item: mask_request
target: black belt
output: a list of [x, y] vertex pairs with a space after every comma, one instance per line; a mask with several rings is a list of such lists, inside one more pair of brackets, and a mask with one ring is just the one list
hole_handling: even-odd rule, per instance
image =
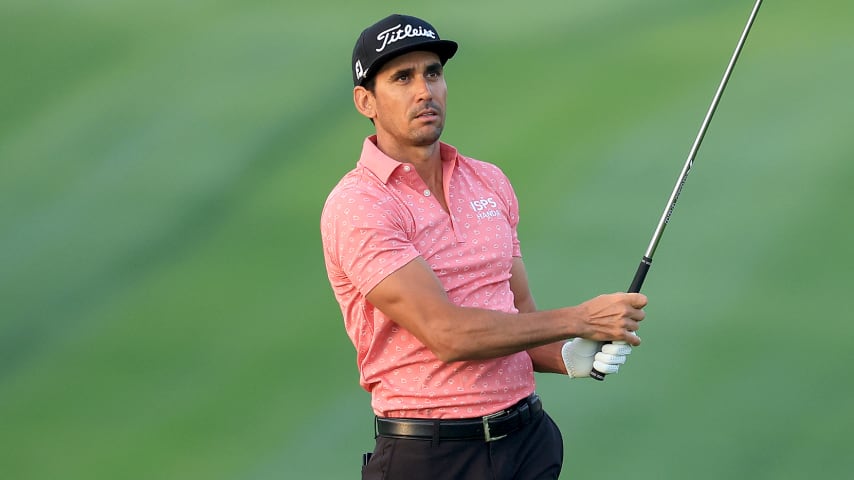
[[477, 418], [454, 420], [443, 420], [392, 418], [376, 417], [376, 431], [377, 435], [388, 437], [410, 439], [452, 440], [481, 440], [489, 442], [503, 438], [528, 424], [533, 420], [537, 419], [542, 412], [542, 404], [537, 394], [533, 394], [511, 407], [489, 415]]

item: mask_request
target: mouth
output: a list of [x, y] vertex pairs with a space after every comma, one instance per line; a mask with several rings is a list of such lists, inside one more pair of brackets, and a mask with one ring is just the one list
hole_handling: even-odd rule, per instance
[[417, 113], [415, 116], [416, 119], [429, 120], [439, 119], [439, 113], [437, 109], [428, 108]]

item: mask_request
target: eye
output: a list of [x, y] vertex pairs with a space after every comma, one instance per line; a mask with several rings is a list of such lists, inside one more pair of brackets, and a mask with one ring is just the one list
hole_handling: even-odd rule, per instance
[[402, 72], [395, 76], [395, 81], [400, 82], [405, 82], [409, 80], [411, 75], [407, 72]]
[[430, 65], [425, 73], [425, 77], [432, 80], [436, 80], [442, 78], [443, 71], [442, 66], [438, 64], [434, 65]]

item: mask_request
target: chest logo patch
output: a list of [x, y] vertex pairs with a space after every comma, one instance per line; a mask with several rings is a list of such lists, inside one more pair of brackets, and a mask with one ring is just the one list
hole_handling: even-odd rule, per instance
[[497, 208], [498, 206], [496, 201], [491, 197], [486, 198], [482, 198], [478, 200], [474, 200], [470, 202], [470, 206], [475, 213], [478, 219], [483, 219], [500, 217], [500, 212]]

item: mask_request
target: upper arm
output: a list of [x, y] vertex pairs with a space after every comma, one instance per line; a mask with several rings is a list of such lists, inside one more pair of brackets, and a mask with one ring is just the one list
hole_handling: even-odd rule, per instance
[[436, 341], [446, 320], [450, 318], [455, 307], [450, 300], [441, 283], [425, 260], [419, 256], [383, 279], [365, 296], [367, 300], [396, 323], [414, 335], [418, 340], [432, 350], [436, 351]]
[[536, 305], [530, 290], [526, 269], [523, 261], [521, 257], [513, 257], [511, 268], [510, 288], [514, 296], [514, 304], [520, 313], [528, 313], [536, 311]]

